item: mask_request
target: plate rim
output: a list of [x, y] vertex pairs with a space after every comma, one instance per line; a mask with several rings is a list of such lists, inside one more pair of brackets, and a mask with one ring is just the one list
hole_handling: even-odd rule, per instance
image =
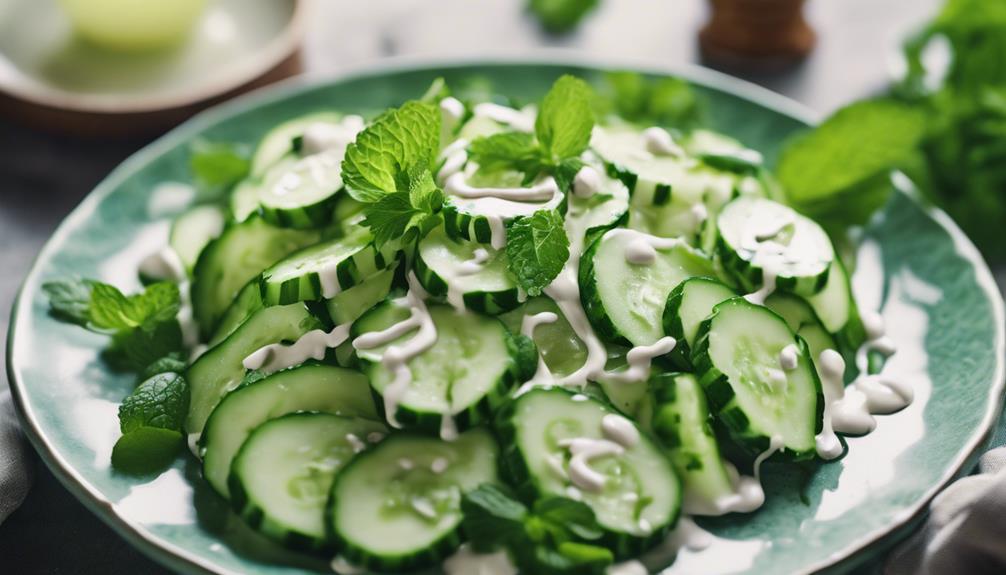
[[[199, 113], [130, 155], [87, 193], [79, 204], [65, 217], [35, 257], [13, 303], [6, 343], [6, 370], [11, 393], [23, 430], [42, 460], [66, 488], [91, 511], [144, 554], [169, 568], [211, 574], [234, 574], [156, 535], [136, 522], [126, 519], [60, 455], [47, 437], [22, 390], [13, 350], [17, 325], [21, 316], [30, 314], [30, 298], [24, 294], [37, 290], [40, 262], [51, 258], [56, 242], [93, 214], [98, 205], [129, 175], [180, 140], [186, 140], [217, 122], [237, 113], [283, 99], [300, 92], [347, 81], [402, 72], [472, 66], [517, 65], [577, 66], [598, 69], [626, 69], [653, 74], [678, 76], [701, 85], [728, 92], [809, 125], [817, 124], [821, 116], [798, 102], [750, 82], [695, 64], [662, 64], [623, 58], [600, 58], [562, 49], [544, 49], [528, 54], [476, 55], [465, 57], [400, 56], [348, 68], [341, 73], [315, 78], [296, 77], [261, 88]], [[811, 573], [853, 565], [857, 554], [881, 544], [925, 514], [931, 500], [978, 458], [979, 452], [991, 439], [1006, 397], [1006, 307], [989, 267], [973, 243], [944, 211], [919, 202], [920, 208], [948, 233], [960, 257], [974, 266], [976, 282], [991, 303], [996, 329], [994, 350], [996, 363], [989, 390], [986, 410], [979, 425], [934, 486], [885, 525], [862, 535], [839, 551], [811, 565], [799, 573]]]

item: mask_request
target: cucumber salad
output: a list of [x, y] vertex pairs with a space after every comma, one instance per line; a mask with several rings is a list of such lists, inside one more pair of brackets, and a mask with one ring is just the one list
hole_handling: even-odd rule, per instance
[[255, 531], [284, 546], [324, 558], [340, 573], [440, 570], [450, 574], [650, 573], [668, 567], [681, 547], [700, 548], [709, 537], [691, 517], [755, 512], [766, 500], [759, 475], [766, 460], [785, 467], [839, 458], [847, 448], [842, 436], [870, 433], [877, 414], [894, 413], [912, 401], [912, 388], [883, 374], [883, 360], [896, 351], [877, 312], [856, 308], [848, 270], [823, 227], [790, 207], [759, 153], [722, 134], [692, 127], [641, 124], [597, 106], [598, 95], [581, 79], [564, 75], [538, 103], [455, 97], [439, 80], [422, 98], [368, 117], [325, 110], [279, 124], [261, 138], [246, 160], [224, 146], [203, 143], [203, 159], [233, 172], [215, 183], [222, 193], [180, 215], [172, 224], [168, 245], [139, 266], [145, 290], [132, 296], [95, 280], [66, 280], [46, 284], [54, 314], [112, 336], [110, 354], [140, 374], [138, 388], [123, 402], [113, 463], [121, 470], [145, 473], [170, 464], [185, 444], [201, 462], [204, 479]]

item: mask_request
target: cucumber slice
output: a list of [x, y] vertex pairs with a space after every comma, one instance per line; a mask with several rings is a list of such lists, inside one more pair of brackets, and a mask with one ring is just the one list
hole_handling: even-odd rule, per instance
[[207, 245], [222, 233], [224, 226], [225, 219], [223, 211], [218, 205], [201, 205], [193, 208], [180, 215], [172, 224], [169, 236], [169, 244], [178, 256], [190, 277], [200, 254]]
[[746, 175], [758, 173], [762, 169], [764, 161], [762, 156], [759, 152], [745, 147], [738, 141], [723, 135], [706, 130], [694, 130], [684, 141], [683, 145], [689, 152], [711, 168]]
[[611, 175], [623, 181], [630, 191], [635, 194], [638, 187], [649, 188], [664, 187], [666, 192], [670, 192], [670, 186], [682, 179], [689, 166], [693, 164], [686, 157], [675, 155], [655, 155], [648, 149], [647, 140], [643, 132], [634, 127], [626, 125], [597, 127], [593, 130], [590, 147], [605, 163]]
[[285, 229], [272, 226], [256, 216], [241, 223], [232, 225], [225, 229], [221, 236], [205, 247], [195, 266], [192, 288], [192, 300], [194, 315], [204, 339], [211, 334], [222, 316], [237, 294], [247, 283], [264, 270], [294, 251], [316, 242], [320, 236], [314, 231]]
[[379, 251], [368, 232], [361, 232], [310, 246], [293, 254], [263, 272], [261, 280], [262, 297], [266, 305], [283, 305], [300, 301], [314, 301], [333, 297], [342, 291], [350, 288], [386, 269], [394, 263], [398, 252], [395, 246], [388, 244]]
[[555, 322], [541, 324], [536, 327], [531, 337], [550, 372], [558, 377], [562, 377], [574, 372], [587, 361], [587, 347], [577, 335], [555, 302], [548, 297], [543, 296], [530, 299], [519, 307], [498, 316], [513, 334], [521, 334], [524, 317], [545, 312], [554, 313], [557, 317]]
[[766, 284], [801, 295], [811, 295], [820, 291], [825, 286], [835, 254], [829, 237], [817, 223], [799, 214], [787, 206], [764, 198], [742, 196], [732, 201], [724, 207], [717, 219], [717, 252], [725, 268], [746, 290], [753, 291]]
[[[451, 419], [458, 430], [464, 430], [488, 419], [490, 415], [504, 400], [520, 373], [510, 334], [499, 320], [471, 313], [459, 313], [445, 305], [429, 305], [428, 310], [436, 330], [437, 338], [433, 346], [415, 357], [407, 364], [411, 374], [411, 381], [406, 392], [395, 402], [395, 412], [386, 416], [404, 426], [432, 433], [440, 432], [445, 421]], [[365, 333], [381, 331], [409, 317], [409, 308], [398, 300], [389, 300], [367, 313], [353, 325], [353, 338]], [[367, 364], [365, 370], [375, 391], [382, 395], [395, 377], [380, 361], [387, 347], [403, 343], [415, 335], [410, 332], [388, 344], [367, 350], [358, 349], [358, 357]]]
[[849, 275], [840, 257], [836, 257], [833, 261], [828, 276], [828, 281], [819, 293], [806, 297], [807, 301], [813, 308], [821, 322], [828, 332], [832, 333], [841, 346], [844, 353], [851, 354], [867, 339], [860, 317], [858, 307], [853, 296]]
[[398, 573], [434, 565], [455, 550], [461, 542], [460, 523], [462, 518], [460, 504], [463, 494], [483, 483], [494, 483], [497, 479], [498, 446], [490, 434], [483, 429], [473, 429], [451, 442], [408, 434], [393, 434], [375, 447], [360, 454], [338, 474], [332, 489], [326, 520], [343, 556], [353, 564], [375, 571]]
[[277, 226], [297, 228], [311, 228], [322, 227], [331, 222], [335, 197], [343, 187], [341, 164], [345, 150], [344, 146], [308, 156], [297, 160], [291, 164], [282, 162], [271, 168], [264, 174], [259, 196], [263, 218]]
[[206, 420], [221, 398], [240, 384], [245, 374], [243, 360], [250, 354], [266, 345], [283, 341], [294, 341], [307, 332], [323, 327], [321, 322], [311, 315], [303, 304], [295, 304], [288, 306], [278, 306], [262, 309], [251, 316], [229, 336], [212, 349], [203, 354], [187, 371], [186, 378], [190, 387], [191, 401], [185, 427], [189, 433], [201, 432]]
[[333, 219], [338, 225], [344, 235], [352, 235], [360, 231], [363, 227], [361, 223], [365, 217], [364, 211], [365, 204], [354, 200], [348, 193], [338, 195], [336, 199]]
[[508, 268], [509, 261], [504, 251], [487, 249], [477, 243], [448, 237], [443, 228], [438, 226], [419, 242], [415, 262], [416, 275], [425, 289], [432, 295], [446, 297], [447, 302], [457, 309], [468, 309], [494, 315], [515, 308], [519, 303], [518, 287]]
[[[669, 242], [634, 230], [616, 229], [607, 232], [587, 250], [581, 259], [579, 280], [584, 308], [598, 335], [610, 341], [627, 342], [632, 345], [650, 345], [664, 336], [662, 317], [668, 294], [680, 283], [689, 277], [715, 275], [711, 261], [683, 243]], [[628, 261], [627, 251], [639, 244], [664, 246], [654, 250], [653, 261], [647, 264], [638, 264]]]
[[653, 421], [653, 431], [667, 449], [675, 469], [682, 480], [684, 489], [684, 510], [690, 514], [719, 515], [725, 511], [718, 509], [716, 503], [734, 495], [734, 479], [724, 463], [716, 438], [710, 423], [711, 416], [706, 403], [705, 393], [693, 375], [679, 373], [655, 374], [649, 381], [654, 389], [658, 406]]
[[231, 334], [252, 315], [264, 307], [257, 277], [247, 284], [238, 294], [235, 300], [227, 309], [223, 315], [213, 335], [207, 343], [207, 348], [213, 348]]
[[[605, 532], [601, 542], [620, 558], [635, 555], [661, 540], [678, 519], [681, 494], [680, 483], [669, 460], [648, 437], [639, 433], [634, 424], [603, 403], [561, 388], [536, 388], [516, 398], [496, 418], [498, 436], [504, 449], [503, 458], [520, 492], [529, 498], [550, 495], [579, 498], [594, 510], [598, 523]], [[605, 454], [584, 461], [600, 485], [587, 483], [580, 456], [570, 458], [570, 441], [582, 440], [599, 448], [612, 448]]]
[[765, 306], [780, 315], [794, 332], [806, 341], [812, 358], [816, 363], [822, 351], [827, 349], [838, 350], [838, 345], [836, 341], [826, 329], [812, 307], [804, 299], [792, 294], [782, 293], [775, 293], [766, 300]]
[[567, 221], [576, 223], [577, 228], [585, 231], [588, 235], [594, 230], [603, 229], [617, 226], [624, 223], [628, 217], [629, 201], [630, 196], [628, 188], [621, 181], [606, 175], [602, 169], [593, 169], [593, 173], [598, 179], [598, 191], [586, 197], [582, 197], [576, 193], [576, 183], [574, 183], [574, 192], [567, 195]]
[[[782, 317], [764, 307], [753, 304], [740, 296], [721, 303], [714, 307], [712, 315], [700, 324], [692, 359], [717, 423], [747, 455], [755, 456], [775, 448], [792, 451], [794, 458], [810, 458], [815, 454], [815, 437], [822, 429], [824, 401], [820, 381], [815, 371], [806, 342], [794, 334]], [[784, 370], [780, 356], [784, 349], [796, 346], [797, 363], [793, 369]]]
[[327, 536], [324, 518], [327, 500], [336, 474], [352, 459], [355, 453], [366, 446], [364, 438], [373, 433], [384, 435], [386, 429], [378, 422], [323, 413], [294, 413], [266, 422], [253, 431], [234, 459], [229, 480], [232, 496], [232, 507], [251, 526], [268, 537], [294, 549], [309, 551], [332, 551], [333, 545]]
[[260, 210], [260, 202], [259, 200], [261, 183], [260, 179], [249, 177], [235, 185], [230, 195], [229, 204], [232, 219], [236, 222], [243, 222], [252, 216], [258, 214]]
[[261, 140], [253, 156], [251, 164], [251, 174], [261, 176], [281, 159], [294, 151], [293, 144], [295, 138], [302, 136], [307, 127], [316, 123], [330, 124], [334, 126], [338, 125], [342, 117], [339, 113], [329, 112], [318, 112], [292, 119], [280, 124], [268, 132]]
[[691, 369], [691, 350], [696, 340], [696, 333], [701, 322], [711, 314], [715, 305], [737, 295], [732, 289], [716, 279], [707, 277], [694, 277], [682, 282], [670, 292], [663, 313], [663, 326], [666, 334], [675, 338], [678, 342], [669, 356], [679, 368]]
[[327, 300], [325, 305], [331, 319], [336, 325], [350, 323], [354, 321], [386, 298], [390, 292], [396, 269], [393, 267], [375, 274], [361, 283], [339, 293]]
[[310, 363], [290, 369], [278, 372], [256, 382], [239, 387], [224, 397], [212, 412], [206, 423], [200, 442], [203, 460], [203, 475], [215, 490], [225, 498], [229, 496], [228, 478], [233, 458], [252, 430], [267, 420], [289, 413], [301, 411], [315, 411], [351, 417], [360, 417], [376, 420], [378, 416], [367, 378], [358, 372], [338, 367]]

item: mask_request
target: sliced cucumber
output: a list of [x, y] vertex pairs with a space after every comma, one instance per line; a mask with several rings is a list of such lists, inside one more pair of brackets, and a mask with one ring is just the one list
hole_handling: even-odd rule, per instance
[[192, 300], [194, 315], [204, 338], [212, 333], [224, 313], [240, 290], [251, 280], [271, 265], [298, 249], [316, 242], [319, 236], [315, 231], [285, 229], [272, 226], [256, 216], [241, 223], [228, 226], [220, 237], [213, 241], [204, 249], [195, 266], [192, 288]]
[[376, 408], [367, 378], [358, 372], [338, 367], [311, 363], [278, 372], [256, 382], [239, 387], [224, 397], [212, 412], [206, 423], [200, 442], [203, 461], [203, 476], [224, 497], [230, 496], [227, 480], [233, 458], [252, 430], [267, 420], [289, 413], [301, 411], [313, 411], [378, 420]]
[[248, 177], [235, 185], [230, 195], [229, 204], [232, 219], [239, 223], [244, 221], [260, 212], [260, 196], [261, 182], [258, 178], [252, 177]]
[[650, 264], [635, 264], [627, 260], [627, 251], [639, 241], [649, 245], [652, 237], [633, 230], [616, 229], [607, 232], [587, 250], [581, 258], [579, 279], [582, 300], [589, 319], [600, 336], [614, 342], [627, 342], [632, 345], [651, 345], [664, 335], [662, 316], [668, 294], [680, 283], [689, 277], [714, 275], [712, 263], [695, 250], [681, 243], [654, 250], [656, 254]]
[[667, 449], [670, 458], [683, 483], [684, 489], [684, 511], [707, 515], [718, 515], [722, 513], [715, 504], [734, 494], [734, 480], [724, 463], [711, 423], [711, 417], [706, 402], [705, 393], [693, 375], [680, 373], [655, 374], [649, 381], [655, 391], [657, 406], [653, 421], [653, 431]]
[[254, 279], [241, 290], [231, 305], [226, 310], [212, 336], [207, 343], [207, 348], [212, 348], [225, 339], [231, 334], [253, 314], [264, 307], [262, 301], [258, 280]]
[[[452, 418], [458, 430], [464, 430], [488, 419], [489, 415], [503, 402], [521, 370], [513, 351], [510, 334], [499, 320], [471, 313], [459, 313], [445, 305], [430, 305], [428, 309], [437, 333], [436, 342], [429, 349], [413, 358], [407, 364], [411, 374], [411, 381], [406, 391], [395, 401], [395, 412], [388, 418], [405, 426], [435, 433], [440, 431], [445, 418]], [[363, 316], [353, 326], [353, 336], [383, 330], [409, 317], [409, 308], [395, 299], [380, 305]], [[387, 347], [403, 343], [415, 335], [411, 331], [391, 343], [371, 349], [358, 350], [358, 355], [368, 366], [365, 370], [375, 391], [381, 395], [396, 377], [380, 360]]]
[[338, 474], [332, 489], [326, 521], [345, 557], [353, 564], [375, 571], [398, 573], [434, 565], [455, 550], [461, 541], [460, 524], [462, 518], [460, 507], [462, 495], [483, 483], [496, 483], [498, 450], [495, 440], [485, 429], [473, 429], [451, 442], [403, 433], [390, 436], [375, 447], [360, 454]]
[[324, 518], [327, 500], [336, 475], [366, 444], [366, 437], [373, 433], [384, 435], [387, 429], [379, 422], [324, 413], [294, 413], [266, 422], [255, 429], [241, 447], [234, 460], [229, 479], [232, 507], [250, 525], [268, 537], [294, 549], [311, 551], [332, 550], [333, 544], [327, 536]]
[[696, 333], [701, 322], [711, 314], [715, 305], [737, 295], [734, 290], [716, 279], [707, 277], [693, 277], [682, 282], [670, 292], [663, 313], [663, 326], [666, 334], [675, 338], [678, 342], [669, 357], [682, 369], [691, 369], [691, 352], [696, 340]]
[[584, 364], [587, 358], [587, 347], [577, 335], [555, 302], [546, 296], [529, 299], [519, 307], [499, 316], [512, 334], [520, 334], [524, 317], [546, 312], [553, 313], [558, 317], [555, 322], [538, 324], [531, 336], [551, 373], [560, 378], [574, 372]]
[[[495, 419], [501, 444], [504, 448], [503, 458], [520, 492], [529, 498], [547, 495], [579, 498], [594, 510], [598, 523], [605, 532], [602, 542], [619, 558], [635, 555], [659, 541], [675, 523], [679, 515], [681, 488], [671, 463], [648, 437], [639, 433], [634, 424], [603, 403], [561, 388], [536, 388], [514, 399]], [[580, 439], [605, 450], [606, 454], [585, 460], [588, 470], [601, 485], [587, 483], [577, 456], [571, 464], [570, 442]], [[612, 428], [624, 431], [620, 434], [612, 434]]]
[[375, 274], [361, 283], [337, 294], [326, 301], [326, 307], [330, 317], [336, 325], [350, 323], [354, 321], [387, 297], [390, 292], [396, 271], [395, 266]]
[[245, 374], [243, 360], [249, 355], [266, 345], [286, 341], [294, 341], [307, 332], [322, 327], [321, 322], [309, 313], [304, 304], [295, 304], [288, 306], [277, 306], [263, 309], [253, 314], [230, 335], [216, 346], [205, 353], [187, 370], [186, 378], [190, 386], [191, 402], [185, 428], [190, 433], [201, 433], [206, 420], [221, 398], [240, 384]]
[[706, 130], [694, 130], [684, 141], [685, 148], [704, 163], [714, 169], [746, 175], [754, 174], [760, 171], [763, 165], [763, 157], [759, 152], [745, 147], [740, 142], [720, 134]]
[[259, 196], [263, 217], [269, 222], [282, 227], [303, 228], [323, 227], [331, 221], [335, 197], [342, 188], [341, 165], [345, 150], [344, 146], [308, 156], [297, 160], [291, 164], [282, 161], [264, 174]]
[[516, 282], [508, 268], [509, 261], [504, 251], [488, 249], [477, 243], [448, 237], [443, 228], [438, 226], [419, 242], [415, 264], [416, 275], [426, 290], [433, 295], [446, 297], [447, 301], [459, 309], [466, 308], [493, 315], [512, 309], [520, 304]]
[[291, 255], [263, 272], [261, 280], [262, 297], [266, 305], [281, 305], [302, 301], [314, 301], [331, 297], [362, 282], [393, 265], [398, 249], [390, 243], [378, 251], [369, 232], [361, 232], [313, 245]]
[[209, 243], [220, 235], [224, 227], [225, 217], [222, 209], [216, 205], [203, 205], [192, 208], [181, 215], [172, 223], [169, 239], [169, 244], [178, 256], [188, 274], [191, 275], [199, 255]]
[[340, 124], [341, 115], [333, 112], [318, 112], [292, 119], [280, 124], [268, 132], [261, 140], [252, 159], [251, 170], [253, 175], [262, 175], [282, 158], [294, 152], [293, 143], [296, 137], [302, 136], [307, 127], [316, 123], [330, 124], [334, 126]]
[[341, 194], [337, 196], [334, 211], [333, 219], [339, 226], [343, 234], [348, 235], [352, 235], [357, 232], [362, 228], [361, 223], [365, 216], [363, 212], [365, 205], [355, 200], [348, 194]]
[[[697, 333], [693, 359], [695, 368], [717, 422], [743, 451], [752, 456], [768, 451], [772, 447], [792, 452], [795, 458], [812, 457], [815, 451], [815, 435], [821, 431], [824, 403], [821, 386], [806, 343], [793, 333], [783, 318], [766, 308], [737, 297], [718, 304], [710, 317], [702, 322]], [[797, 361], [793, 369], [785, 370], [780, 357], [784, 349], [795, 345]]]
[[821, 352], [827, 349], [838, 350], [837, 342], [826, 329], [812, 307], [804, 299], [792, 294], [778, 292], [766, 299], [765, 306], [780, 315], [794, 332], [806, 341], [812, 358], [816, 364]]
[[803, 295], [811, 295], [820, 291], [826, 284], [830, 268], [835, 255], [830, 239], [819, 225], [784, 205], [765, 198], [742, 196], [728, 203], [720, 213], [717, 220], [718, 235], [717, 252], [726, 270], [747, 290], [753, 291], [764, 284], [767, 279], [780, 289]]
[[594, 168], [594, 172], [599, 180], [599, 189], [593, 194], [583, 198], [574, 191], [567, 196], [567, 209], [566, 218], [568, 223], [575, 223], [576, 227], [588, 233], [593, 230], [615, 227], [625, 222], [628, 217], [629, 201], [630, 196], [628, 188], [619, 180], [610, 177], [605, 174], [603, 168]]
[[852, 353], [867, 339], [860, 318], [858, 308], [852, 293], [850, 278], [840, 258], [836, 257], [832, 263], [828, 276], [828, 281], [820, 292], [806, 298], [809, 303], [828, 332], [832, 333], [841, 345], [845, 353]]

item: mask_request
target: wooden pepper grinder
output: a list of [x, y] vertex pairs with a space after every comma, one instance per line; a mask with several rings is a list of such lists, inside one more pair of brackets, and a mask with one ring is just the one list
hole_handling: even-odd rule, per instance
[[765, 71], [780, 69], [799, 62], [812, 50], [816, 39], [816, 34], [804, 18], [803, 11], [804, 0], [709, 0], [711, 9], [710, 20], [700, 32], [699, 41], [703, 57], [711, 64], [719, 67], [751, 69]]

